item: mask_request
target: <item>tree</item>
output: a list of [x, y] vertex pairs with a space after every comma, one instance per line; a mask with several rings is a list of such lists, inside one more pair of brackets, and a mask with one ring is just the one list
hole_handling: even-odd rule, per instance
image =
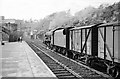
[[61, 26], [68, 23], [72, 16], [67, 12], [65, 11], [60, 12], [56, 13], [56, 14], [54, 18], [50, 23], [50, 27], [48, 28], [53, 29], [58, 27], [62, 27]]

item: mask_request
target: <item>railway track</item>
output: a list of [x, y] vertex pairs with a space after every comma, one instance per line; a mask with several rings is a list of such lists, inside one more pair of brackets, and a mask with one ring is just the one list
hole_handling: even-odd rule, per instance
[[[37, 48], [34, 44], [30, 43], [28, 43], [31, 48], [36, 52], [37, 52], [37, 54], [44, 62], [51, 70], [56, 76], [58, 79], [78, 79], [82, 76], [80, 76], [66, 67], [66, 66], [56, 60], [50, 56], [45, 54], [44, 52], [43, 54], [43, 51]], [[39, 50], [39, 54], [38, 52]], [[82, 78], [81, 77], [81, 79], [82, 79]]]
[[[88, 67], [73, 60], [61, 55], [50, 50], [46, 50], [46, 48], [43, 44], [39, 42], [39, 44], [36, 42], [27, 42], [30, 46], [38, 55], [48, 66], [59, 79], [70, 79], [85, 78], [92, 78], [97, 79], [97, 78], [101, 79], [105, 78], [103, 79], [107, 79], [111, 78], [111, 77], [105, 74], [95, 70]], [[41, 52], [43, 53], [40, 53]]]

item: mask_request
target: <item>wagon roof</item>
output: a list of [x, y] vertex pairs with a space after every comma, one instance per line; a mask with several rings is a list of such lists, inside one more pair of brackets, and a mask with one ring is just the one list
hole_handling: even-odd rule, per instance
[[103, 23], [95, 24], [87, 26], [84, 26], [76, 27], [69, 30], [74, 30], [85, 29], [93, 27], [103, 27], [116, 26], [120, 26], [120, 22], [113, 22], [111, 23], [104, 23], [106, 24]]
[[99, 25], [98, 27], [103, 27], [116, 26], [120, 26], [120, 22], [114, 22], [110, 23], [107, 23]]
[[83, 29], [90, 28], [96, 25], [94, 24], [95, 25], [84, 26], [76, 27], [69, 30], [76, 30]]

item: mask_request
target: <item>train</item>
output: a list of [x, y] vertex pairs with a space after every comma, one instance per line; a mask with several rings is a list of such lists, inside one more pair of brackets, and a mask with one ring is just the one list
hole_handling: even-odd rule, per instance
[[[111, 23], [100, 23], [87, 26], [80, 26], [72, 27], [58, 28], [50, 31], [48, 32], [50, 33], [46, 32], [45, 37], [46, 40], [44, 40], [45, 43], [50, 49], [55, 51], [67, 57], [80, 62], [87, 65], [88, 66], [110, 75], [111, 76], [117, 79], [118, 78], [120, 78], [120, 22], [115, 22]], [[49, 37], [49, 41], [48, 39]], [[48, 41], [50, 42], [47, 42]]]

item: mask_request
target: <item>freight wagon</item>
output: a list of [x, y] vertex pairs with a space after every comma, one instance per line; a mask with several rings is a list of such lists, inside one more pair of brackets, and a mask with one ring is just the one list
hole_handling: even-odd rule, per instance
[[116, 78], [120, 77], [120, 23], [116, 22], [114, 23], [108, 23], [104, 24], [102, 23], [93, 25], [85, 26], [74, 27], [60, 28], [56, 29], [51, 32], [51, 41], [50, 48], [55, 51], [60, 53], [72, 59], [77, 60], [78, 60], [85, 63], [87, 65], [98, 70], [106, 73], [109, 74], [115, 78]]

